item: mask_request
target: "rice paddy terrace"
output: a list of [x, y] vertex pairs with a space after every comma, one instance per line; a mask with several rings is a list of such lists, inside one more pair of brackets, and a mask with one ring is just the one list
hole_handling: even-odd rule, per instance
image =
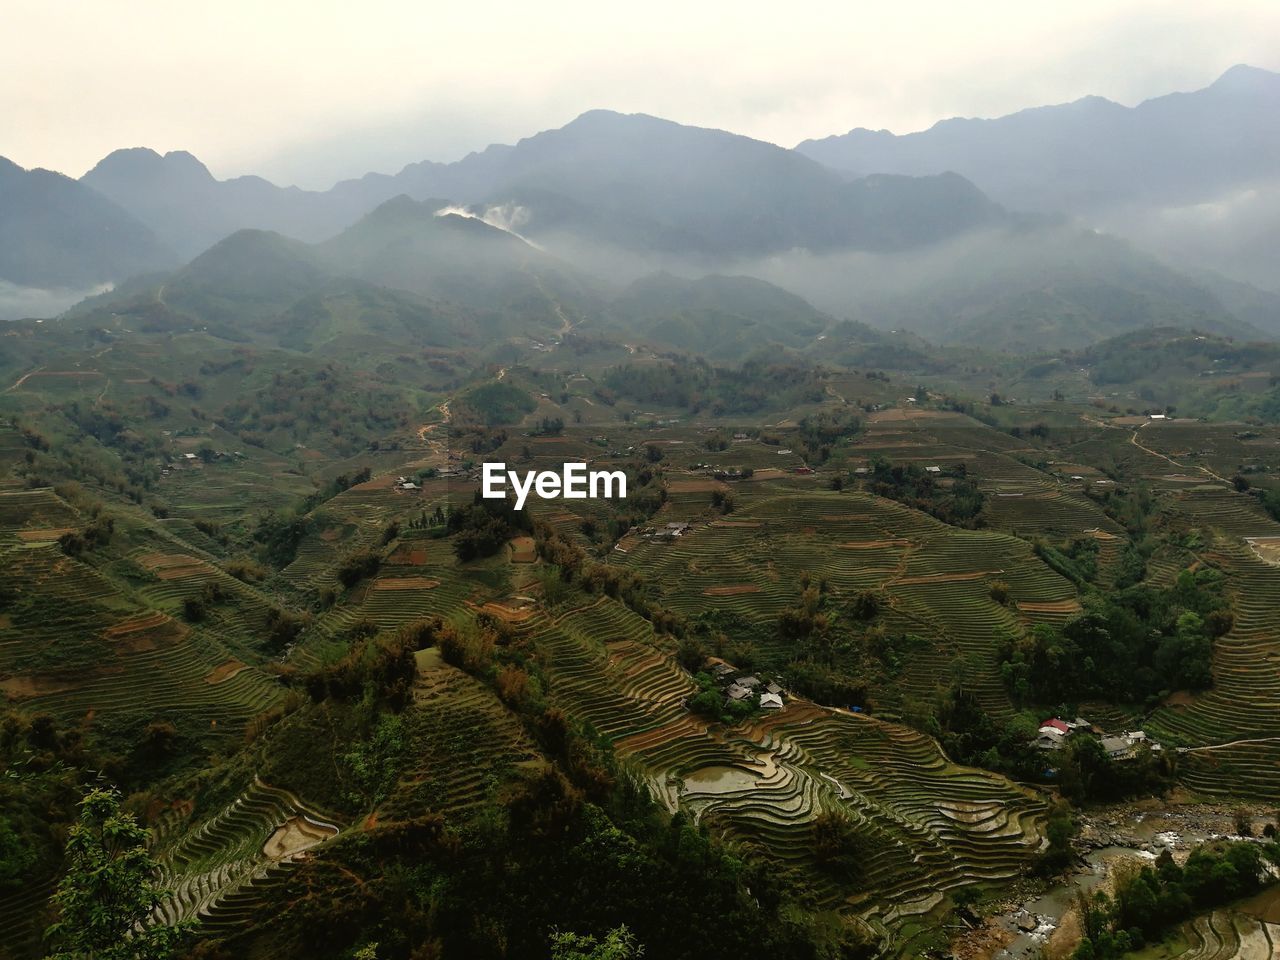
[[1184, 923], [1169, 941], [1147, 950], [1143, 955], [1158, 960], [1271, 960], [1280, 953], [1280, 898], [1274, 888], [1232, 907], [1219, 909]]
[[[466, 620], [483, 611], [501, 620], [536, 654], [554, 703], [601, 735], [664, 803], [783, 869], [798, 870], [812, 882], [822, 906], [864, 918], [908, 957], [950, 908], [948, 894], [968, 884], [998, 885], [1020, 875], [1045, 844], [1046, 797], [994, 774], [954, 764], [931, 738], [898, 722], [907, 700], [927, 701], [959, 675], [993, 717], [1014, 713], [995, 661], [999, 645], [1041, 623], [1062, 625], [1082, 610], [1076, 586], [1041, 560], [1028, 539], [1095, 538], [1104, 588], [1128, 535], [1085, 491], [1107, 477], [1096, 462], [1152, 483], [1169, 527], [1200, 532], [1197, 543], [1152, 560], [1151, 577], [1171, 580], [1184, 565], [1207, 561], [1226, 572], [1235, 625], [1215, 646], [1213, 689], [1170, 701], [1145, 722], [1152, 735], [1179, 747], [1179, 776], [1196, 793], [1280, 798], [1280, 528], [1249, 495], [1232, 492], [1220, 477], [1270, 449], [1232, 429], [1096, 427], [1049, 451], [952, 413], [897, 409], [881, 410], [812, 475], [784, 417], [771, 443], [751, 436], [709, 455], [703, 441], [724, 424], [601, 425], [597, 406], [578, 404], [586, 420], [559, 437], [512, 437], [498, 453], [538, 465], [580, 458], [604, 465], [629, 461], [620, 451], [660, 448], [667, 499], [649, 523], [688, 522], [689, 529], [667, 541], [631, 532], [597, 558], [642, 574], [661, 605], [691, 619], [710, 612], [756, 628], [761, 663], [780, 668], [794, 655], [774, 627], [808, 575], [841, 604], [866, 591], [881, 597], [880, 623], [917, 643], [891, 678], [867, 691], [869, 716], [790, 697], [786, 707], [732, 727], [706, 722], [685, 706], [696, 686], [673, 656], [673, 642], [615, 598], [544, 602], [532, 543], [514, 542], [495, 557], [460, 564], [443, 532], [409, 524], [471, 489], [429, 476], [407, 494], [394, 477], [447, 463], [441, 443], [422, 434], [395, 452], [348, 461], [309, 457], [319, 477], [372, 463], [374, 475], [311, 509], [295, 558], [264, 584], [226, 574], [228, 548], [208, 532], [210, 522], [234, 524], [247, 508], [279, 508], [316, 488], [292, 459], [258, 450], [238, 461], [174, 471], [161, 485], [174, 506], [166, 518], [124, 522], [109, 550], [71, 557], [58, 542], [91, 519], [55, 491], [0, 479], [0, 555], [11, 599], [0, 613], [0, 688], [14, 705], [124, 741], [148, 722], [168, 719], [203, 749], [232, 751], [286, 692], [271, 672], [273, 659], [303, 671], [341, 657], [356, 629], [390, 630], [428, 616]], [[232, 933], [265, 907], [312, 847], [362, 826], [360, 819], [320, 809], [297, 784], [264, 767], [230, 800], [199, 812], [178, 804], [156, 820], [156, 851], [173, 897], [160, 911], [165, 920], [200, 917], [214, 933]], [[413, 761], [371, 816], [406, 817], [429, 810], [462, 824], [519, 771], [548, 763], [489, 686], [423, 651], [406, 723]], [[965, 474], [984, 492], [983, 529], [964, 530], [858, 488], [832, 489], [828, 481], [877, 457]], [[1185, 929], [1186, 958], [1249, 956], [1276, 945], [1274, 921], [1213, 914]], [[863, 867], [857, 880], [833, 875], [817, 860], [812, 824], [833, 811], [855, 825]], [[534, 503], [535, 515], [589, 551], [600, 542], [585, 530], [609, 522], [608, 504]], [[379, 555], [379, 569], [325, 606], [317, 601], [344, 557], [366, 549]], [[302, 636], [284, 653], [263, 648], [271, 611], [282, 603], [312, 615]], [[725, 482], [695, 462], [754, 469], [752, 478]], [[183, 609], [213, 588], [223, 599], [196, 622]], [[15, 432], [0, 430], [0, 468], [22, 454]], [[21, 915], [32, 895], [0, 903], [0, 918]], [[712, 498], [728, 496], [733, 510], [718, 510]]]
[[155, 847], [161, 868], [161, 881], [170, 895], [157, 910], [157, 918], [169, 922], [199, 919], [203, 928], [215, 935], [232, 932], [253, 918], [268, 904], [272, 890], [282, 883], [290, 868], [312, 847], [338, 834], [343, 825], [341, 819], [310, 807], [288, 791], [255, 779], [245, 791], [224, 807], [194, 822], [179, 808], [161, 815], [154, 829]]
[[[269, 604], [254, 590], [217, 569], [211, 557], [152, 528], [118, 533], [119, 550], [77, 558], [66, 554], [56, 541], [66, 532], [82, 527], [87, 520], [49, 489], [0, 492], [0, 557], [10, 598], [0, 624], [0, 688], [26, 711], [48, 712], [67, 724], [96, 723], [104, 735], [161, 720], [172, 720], [183, 734], [208, 741], [242, 736], [245, 724], [280, 696], [279, 689], [256, 664], [264, 659], [256, 646]], [[229, 598], [221, 611], [202, 624], [189, 624], [180, 617], [184, 598], [197, 597], [212, 582]]]
[[[1045, 801], [995, 775], [950, 764], [931, 739], [899, 725], [795, 700], [777, 714], [734, 729], [710, 725], [689, 714], [682, 702], [694, 687], [656, 643], [649, 624], [614, 600], [602, 598], [587, 606], [557, 613], [540, 612], [519, 626], [542, 656], [556, 702], [613, 742], [616, 752], [640, 769], [670, 810], [682, 809], [775, 862], [817, 876], [825, 905], [858, 913], [902, 943], [908, 942], [919, 918], [941, 906], [948, 888], [978, 881], [1000, 881], [1017, 875], [1042, 844]], [[813, 821], [822, 811], [839, 811], [851, 818], [866, 844], [862, 877], [856, 885], [829, 878], [816, 865], [811, 835]]]
[[1172, 509], [1182, 522], [1202, 531], [1207, 541], [1204, 554], [1226, 573], [1235, 619], [1231, 631], [1216, 642], [1214, 653], [1214, 688], [1191, 701], [1166, 706], [1151, 718], [1149, 726], [1183, 745], [1180, 773], [1187, 784], [1207, 794], [1237, 794], [1268, 799], [1280, 798], [1280, 571], [1265, 549], [1273, 537], [1280, 537], [1280, 525], [1260, 510], [1253, 498], [1218, 487], [1182, 492], [1173, 501]]
[[[927, 694], [950, 679], [956, 658], [965, 660], [967, 677], [987, 710], [1004, 714], [1012, 709], [996, 671], [995, 652], [1001, 639], [1019, 635], [1029, 624], [1062, 622], [1080, 609], [1074, 586], [1042, 563], [1023, 540], [999, 532], [958, 530], [911, 509], [864, 493], [818, 490], [800, 492], [763, 489], [739, 494], [739, 505], [731, 515], [700, 524], [673, 542], [639, 542], [618, 561], [642, 570], [661, 588], [664, 604], [690, 615], [707, 609], [727, 611], [757, 623], [774, 622], [785, 606], [795, 602], [803, 573], [827, 581], [836, 596], [851, 597], [861, 590], [877, 591], [887, 598], [886, 625], [929, 640], [924, 649], [915, 653], [895, 688], [872, 692], [876, 705], [891, 708], [904, 693]], [[992, 598], [992, 584], [998, 581], [1008, 584], [1010, 601], [1003, 604]], [[787, 652], [780, 648], [772, 652], [781, 659]]]

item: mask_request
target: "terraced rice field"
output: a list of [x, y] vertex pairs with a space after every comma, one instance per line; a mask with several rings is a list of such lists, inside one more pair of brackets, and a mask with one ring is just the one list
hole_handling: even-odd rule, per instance
[[1148, 730], [1191, 748], [1181, 756], [1180, 773], [1186, 784], [1206, 794], [1231, 793], [1265, 799], [1280, 798], [1280, 570], [1262, 559], [1245, 541], [1246, 537], [1280, 535], [1280, 526], [1260, 511], [1252, 499], [1223, 489], [1183, 493], [1175, 506], [1188, 522], [1202, 529], [1211, 543], [1205, 555], [1227, 574], [1227, 587], [1235, 617], [1233, 629], [1214, 644], [1214, 687], [1189, 703], [1162, 708], [1148, 723]]
[[795, 700], [779, 712], [737, 729], [710, 728], [681, 705], [693, 688], [690, 679], [656, 648], [648, 624], [613, 600], [601, 599], [589, 606], [552, 617], [541, 615], [526, 628], [551, 678], [553, 696], [564, 709], [613, 741], [615, 750], [643, 773], [657, 796], [671, 809], [682, 809], [716, 829], [753, 846], [772, 859], [825, 878], [815, 865], [811, 840], [812, 820], [823, 810], [844, 810], [868, 842], [863, 883], [853, 887], [828, 878], [821, 881], [825, 905], [861, 913], [887, 933], [940, 905], [945, 890], [965, 883], [1014, 877], [1041, 846], [1045, 805], [1037, 796], [991, 774], [949, 764], [930, 738], [896, 725]]
[[187, 823], [177, 814], [163, 820], [156, 830], [155, 853], [161, 869], [161, 882], [170, 896], [156, 911], [157, 918], [169, 923], [198, 918], [205, 932], [215, 935], [237, 929], [264, 909], [272, 888], [283, 882], [289, 870], [312, 847], [338, 834], [343, 825], [337, 818], [309, 807], [289, 792], [255, 780], [244, 793], [226, 807], [199, 823]]
[[404, 714], [414, 748], [412, 765], [380, 812], [388, 816], [418, 816], [425, 810], [442, 813], [452, 819], [462, 818], [478, 809], [496, 787], [508, 779], [518, 767], [539, 763], [537, 751], [528, 740], [521, 725], [486, 685], [440, 660], [437, 649], [420, 651], [413, 707]]
[[[729, 611], [756, 622], [772, 622], [799, 595], [802, 572], [826, 581], [837, 597], [850, 597], [862, 590], [883, 590], [890, 603], [885, 619], [889, 628], [925, 637], [931, 644], [913, 658], [899, 691], [925, 696], [947, 678], [957, 655], [969, 661], [971, 680], [984, 706], [999, 715], [1010, 712], [1008, 697], [995, 670], [994, 649], [1002, 637], [1019, 635], [1030, 623], [1062, 623], [1078, 606], [1074, 586], [1040, 562], [1025, 542], [998, 532], [958, 530], [897, 504], [864, 494], [812, 492], [766, 495], [750, 500], [727, 518], [701, 524], [673, 542], [636, 542], [626, 554], [615, 553], [616, 561], [642, 570], [662, 588], [664, 604], [689, 615], [708, 609]], [[1005, 607], [991, 599], [991, 583], [997, 579], [1008, 583], [1013, 604]], [[783, 659], [787, 653], [779, 647], [772, 655]], [[893, 707], [890, 696], [879, 707]]]
[[1179, 931], [1180, 946], [1174, 948], [1156, 947], [1156, 952], [1148, 955], [1165, 960], [1271, 960], [1280, 954], [1280, 924], [1262, 921], [1233, 910], [1219, 910], [1186, 923]]
[[[4, 538], [15, 527], [0, 527], [0, 558], [13, 599], [0, 622], [0, 692], [26, 710], [48, 712], [68, 723], [85, 722], [107, 733], [170, 718], [186, 733], [213, 740], [242, 737], [247, 722], [282, 696], [281, 688], [258, 667], [254, 647], [243, 639], [259, 629], [267, 603], [247, 587], [194, 556], [141, 548], [135, 558], [106, 562], [100, 567], [64, 555], [56, 543]], [[18, 515], [42, 524], [64, 520], [70, 508], [48, 491], [32, 491], [30, 496], [0, 495], [10, 525]], [[196, 629], [174, 617], [184, 596], [194, 595], [213, 578], [235, 602]], [[209, 679], [221, 664], [239, 658], [244, 668], [214, 684]], [[131, 571], [139, 576], [125, 581], [118, 575]]]

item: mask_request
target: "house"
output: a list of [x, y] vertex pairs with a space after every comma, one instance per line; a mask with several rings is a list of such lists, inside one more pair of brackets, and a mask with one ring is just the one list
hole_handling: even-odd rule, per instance
[[771, 682], [766, 685], [765, 689], [769, 694], [780, 695], [784, 692], [782, 687], [777, 682]]
[[794, 472], [799, 475], [810, 475], [814, 472], [812, 468], [807, 466], [796, 467]]
[[1071, 724], [1059, 718], [1051, 718], [1041, 723], [1039, 729], [1042, 734], [1048, 729], [1056, 731], [1060, 736], [1067, 736], [1072, 732], [1073, 728]]
[[420, 489], [416, 483], [407, 481], [400, 485], [401, 489], [407, 492], [416, 492]]
[[1123, 737], [1104, 737], [1100, 742], [1103, 749], [1112, 760], [1130, 759], [1134, 753], [1133, 744], [1127, 739]]
[[1167, 419], [1166, 414], [1151, 414], [1150, 417], [1151, 420], [1163, 420]]
[[853, 473], [856, 475], [866, 475], [870, 472], [868, 467], [860, 467], [854, 469]]
[[185, 453], [181, 455], [185, 461], [190, 462], [197, 460], [197, 455], [193, 453]]
[[1062, 749], [1066, 736], [1053, 728], [1045, 727], [1040, 729], [1040, 733], [1035, 742], [1035, 746], [1041, 750], [1052, 751]]
[[748, 688], [736, 682], [727, 687], [726, 694], [730, 700], [739, 701], [747, 699], [752, 695], [752, 691]]
[[782, 709], [783, 705], [783, 700], [779, 695], [770, 693], [765, 693], [761, 695], [759, 704], [761, 709], [770, 710]]
[[714, 665], [711, 669], [711, 674], [716, 678], [722, 680], [735, 672], [734, 668], [731, 665], [721, 662]]
[[761, 685], [761, 681], [753, 675], [738, 679], [738, 684], [750, 690], [754, 690]]
[[939, 474], [942, 472], [940, 466], [934, 465], [930, 465], [925, 468], [926, 472], [933, 474]]

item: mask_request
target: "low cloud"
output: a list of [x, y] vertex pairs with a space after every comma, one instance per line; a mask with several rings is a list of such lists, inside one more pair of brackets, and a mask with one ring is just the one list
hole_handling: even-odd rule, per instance
[[20, 286], [0, 279], [0, 322], [29, 318], [48, 318], [58, 316], [85, 298], [112, 290], [112, 284], [104, 284], [89, 288], [76, 290], [66, 289], [48, 289]]

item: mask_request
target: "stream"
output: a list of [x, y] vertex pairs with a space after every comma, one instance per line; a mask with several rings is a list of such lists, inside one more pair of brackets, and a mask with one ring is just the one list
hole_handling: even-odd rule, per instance
[[[1128, 860], [1151, 863], [1166, 848], [1181, 862], [1193, 847], [1207, 840], [1236, 836], [1233, 811], [1224, 806], [1211, 805], [1176, 808], [1157, 811], [1142, 811], [1131, 808], [1120, 808], [1082, 817], [1080, 842], [1085, 850], [1083, 863], [1065, 880], [998, 916], [995, 922], [1013, 938], [988, 956], [993, 960], [1030, 960], [1037, 957], [1071, 907], [1078, 892], [1088, 892], [1101, 887], [1116, 864]], [[1268, 820], [1254, 811], [1253, 828], [1256, 837]]]

